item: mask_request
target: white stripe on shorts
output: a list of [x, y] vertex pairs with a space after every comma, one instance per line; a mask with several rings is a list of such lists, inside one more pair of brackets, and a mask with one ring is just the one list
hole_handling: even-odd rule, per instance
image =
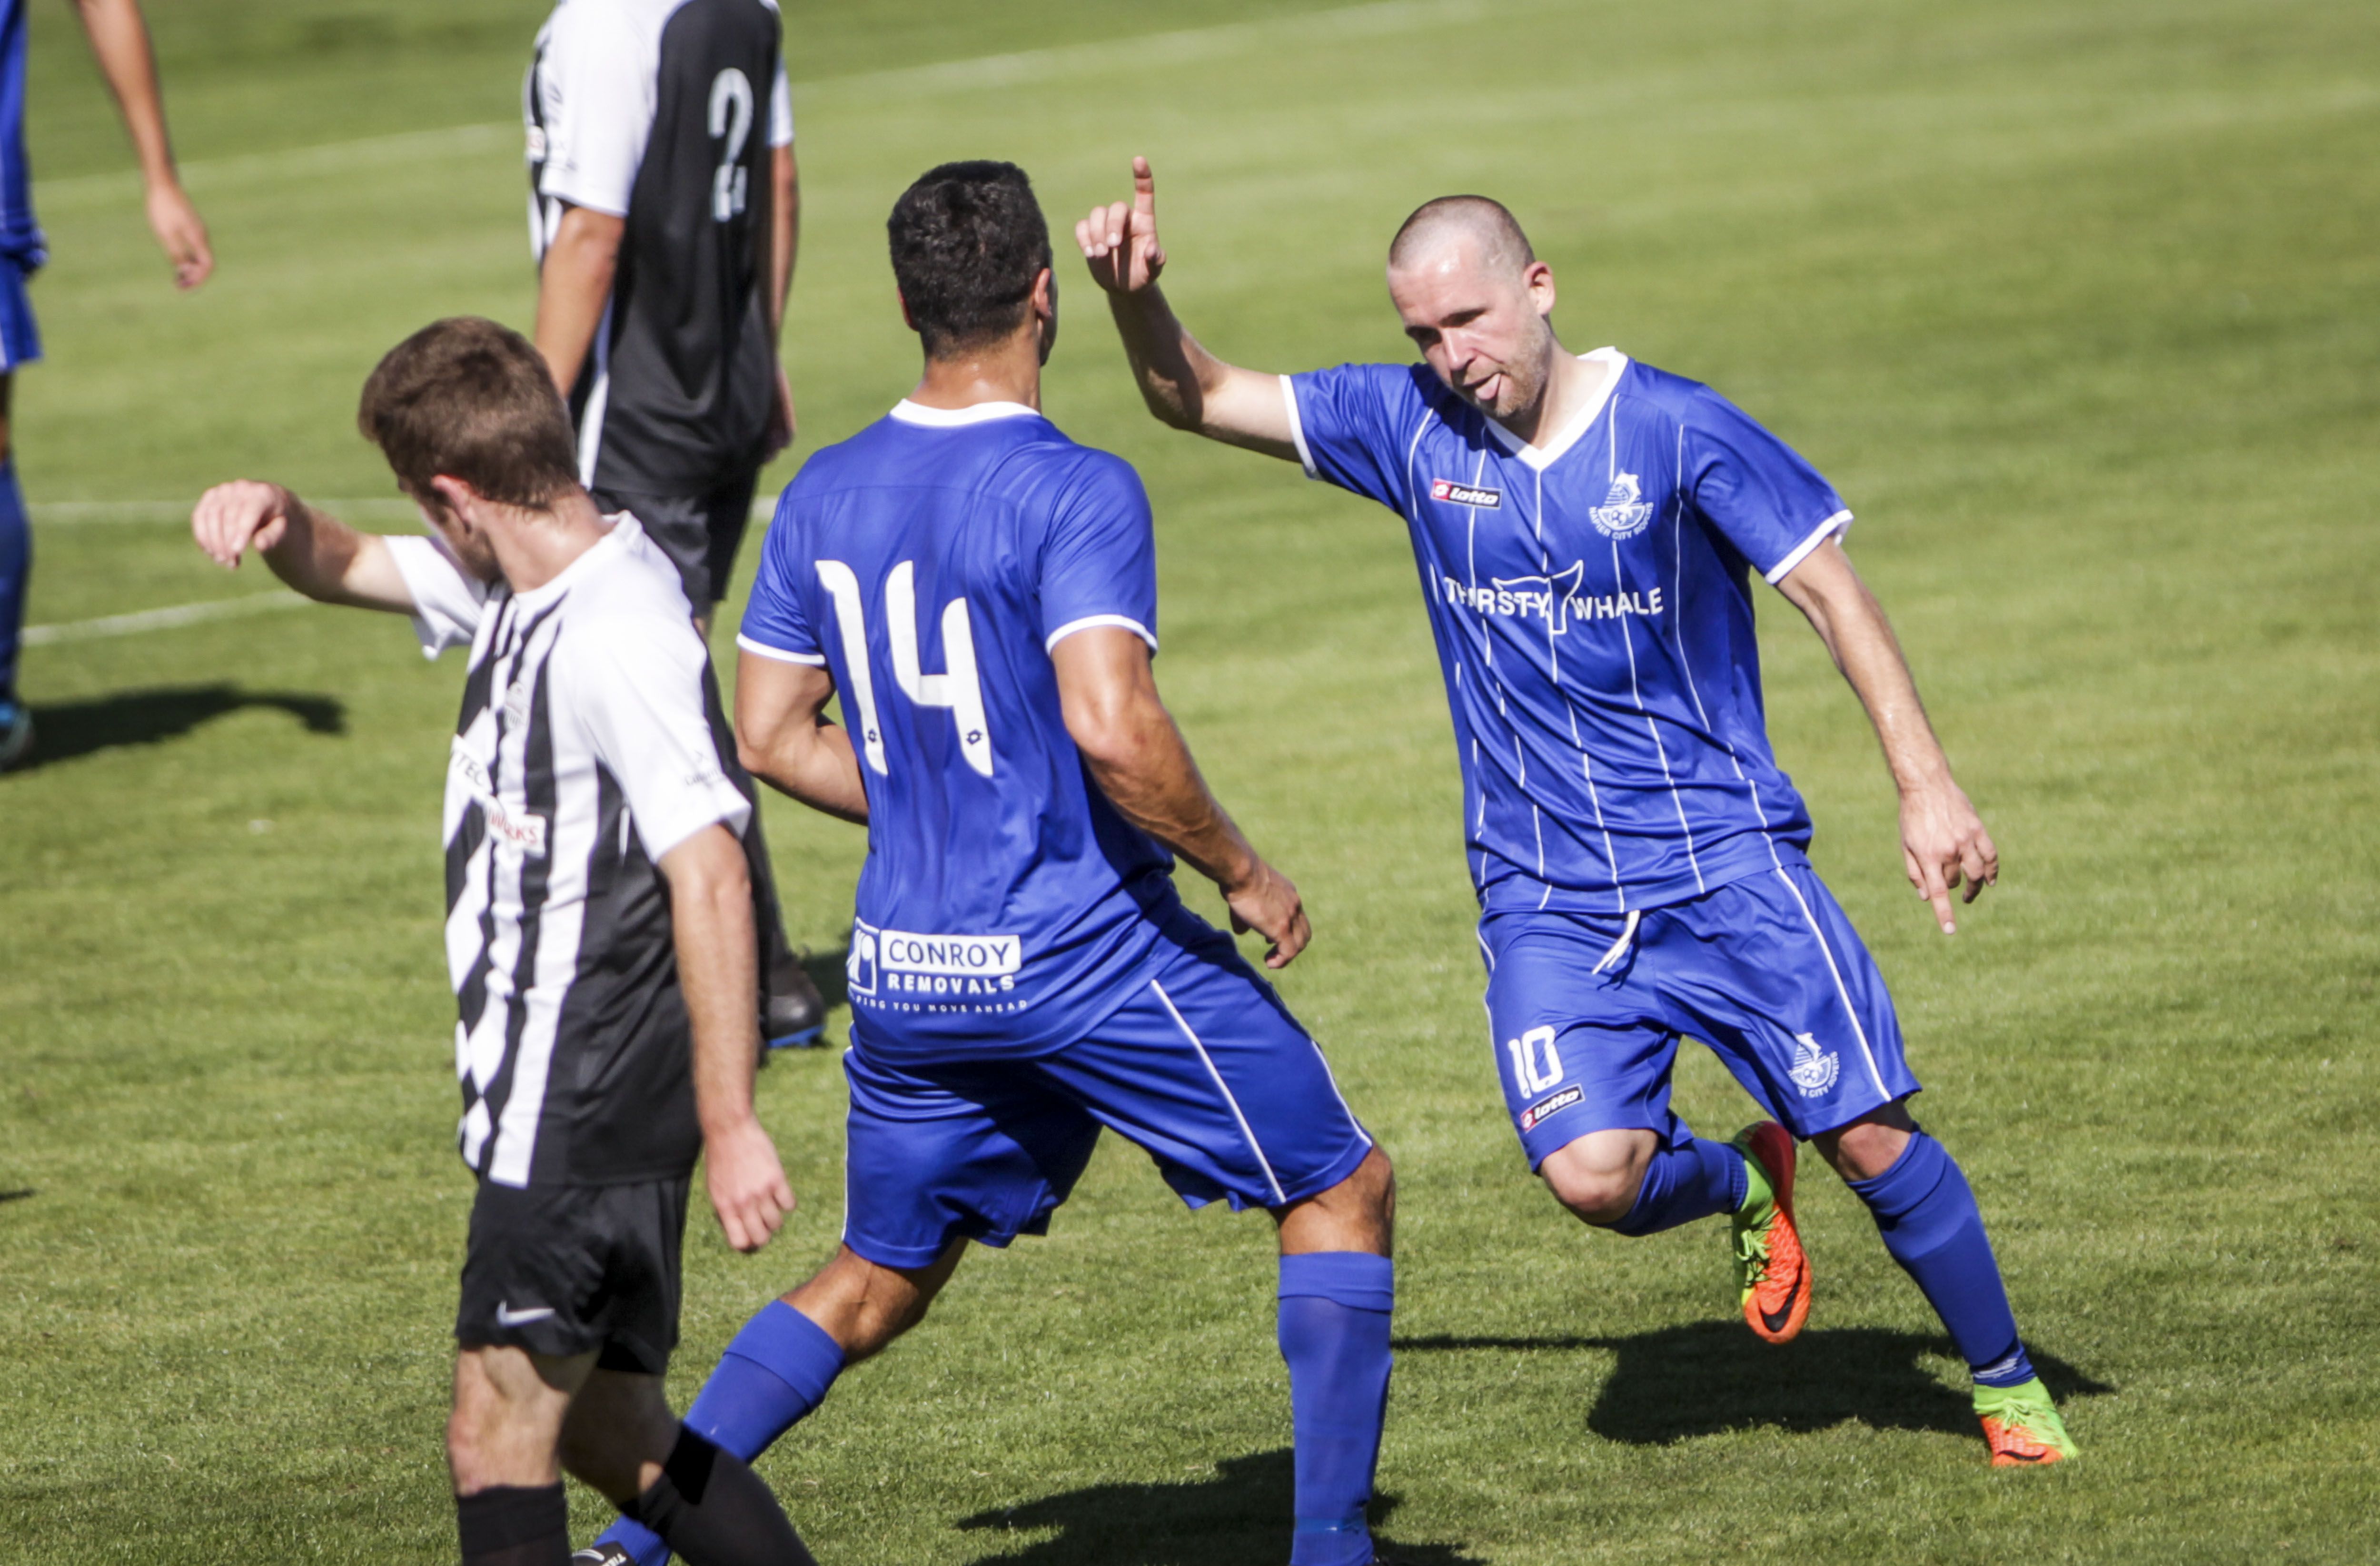
[[1286, 1206], [1287, 1199], [1244, 1113], [1203, 1044], [1158, 981], [1152, 979], [1149, 986], [1198, 1055], [1225, 1102], [1254, 1155], [1276, 1206]]

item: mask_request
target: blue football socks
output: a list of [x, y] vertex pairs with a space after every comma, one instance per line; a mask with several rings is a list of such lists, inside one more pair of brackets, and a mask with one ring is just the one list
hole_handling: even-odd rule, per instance
[[1390, 1327], [1393, 1300], [1393, 1263], [1387, 1257], [1356, 1252], [1323, 1252], [1281, 1257], [1278, 1341], [1290, 1373], [1294, 1439], [1295, 1524], [1290, 1566], [1369, 1566], [1374, 1553], [1366, 1518], [1381, 1436], [1391, 1365]]
[[1658, 1150], [1647, 1166], [1636, 1200], [1629, 1212], [1610, 1228], [1626, 1236], [1644, 1236], [1718, 1213], [1732, 1213], [1742, 1207], [1748, 1189], [1749, 1175], [1743, 1153], [1728, 1143], [1694, 1138], [1682, 1147]]
[[31, 541], [30, 526], [12, 457], [0, 464], [0, 705], [12, 705], [16, 698], [16, 683], [22, 620], [31, 562]]
[[[824, 1329], [781, 1300], [772, 1302], [748, 1320], [730, 1344], [685, 1417], [688, 1428], [748, 1463], [823, 1400], [844, 1365], [841, 1348]], [[642, 1566], [662, 1566], [672, 1558], [668, 1547], [650, 1530], [624, 1516], [597, 1541], [625, 1548]]]
[[2024, 1351], [1973, 1195], [1960, 1168], [1941, 1144], [1919, 1130], [1891, 1168], [1872, 1179], [1847, 1181], [1850, 1189], [1870, 1207], [1888, 1251], [1917, 1284], [1942, 1320], [1978, 1384], [1996, 1387], [2016, 1386], [2036, 1375]]

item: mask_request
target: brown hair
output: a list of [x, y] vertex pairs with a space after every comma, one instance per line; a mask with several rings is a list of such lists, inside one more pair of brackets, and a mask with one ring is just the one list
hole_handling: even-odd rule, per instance
[[365, 383], [358, 413], [358, 428], [382, 452], [403, 488], [418, 498], [430, 498], [431, 479], [441, 474], [463, 480], [492, 502], [543, 509], [577, 484], [577, 458], [569, 419], [542, 355], [520, 334], [488, 319], [459, 317], [438, 321], [411, 335], [383, 357]]

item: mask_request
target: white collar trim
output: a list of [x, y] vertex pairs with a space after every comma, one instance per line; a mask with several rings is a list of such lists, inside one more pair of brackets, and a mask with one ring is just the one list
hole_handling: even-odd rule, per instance
[[1609, 402], [1631, 359], [1614, 346], [1605, 346], [1579, 356], [1579, 359], [1607, 365], [1609, 372], [1593, 398], [1553, 440], [1541, 446], [1524, 442], [1495, 419], [1482, 415], [1491, 435], [1509, 452], [1540, 472], [1553, 464], [1585, 436]]
[[903, 422], [928, 428], [958, 428], [998, 419], [1022, 417], [1039, 418], [1038, 410], [1019, 403], [1009, 401], [991, 401], [952, 409], [928, 407], [905, 398], [894, 406], [889, 416]]

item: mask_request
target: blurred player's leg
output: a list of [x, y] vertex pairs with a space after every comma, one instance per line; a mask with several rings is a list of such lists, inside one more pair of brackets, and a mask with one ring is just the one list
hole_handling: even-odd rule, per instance
[[[0, 370], [0, 771], [16, 763], [29, 750], [33, 737], [29, 710], [21, 702], [17, 685], [21, 628], [31, 563], [31, 536], [10, 448], [9, 401], [14, 375]], [[0, 329], [0, 345], [5, 345], [5, 329]]]

